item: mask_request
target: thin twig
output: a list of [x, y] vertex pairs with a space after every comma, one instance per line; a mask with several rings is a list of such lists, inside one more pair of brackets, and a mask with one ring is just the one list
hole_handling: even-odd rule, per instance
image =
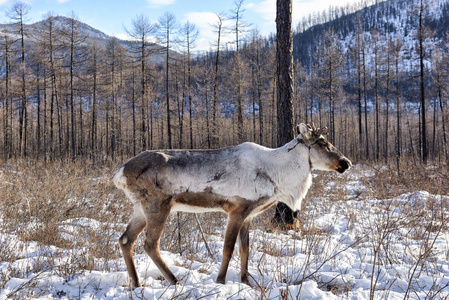
[[199, 228], [201, 235], [202, 238], [205, 244], [207, 250], [212, 259], [214, 258], [214, 256], [208, 244], [206, 239], [205, 238], [203, 230], [200, 222], [196, 213], [195, 214], [195, 218]]

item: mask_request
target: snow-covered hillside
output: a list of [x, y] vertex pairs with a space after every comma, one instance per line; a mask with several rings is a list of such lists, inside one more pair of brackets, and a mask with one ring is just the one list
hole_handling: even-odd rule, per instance
[[413, 192], [397, 191], [394, 186], [388, 187], [399, 196], [379, 199], [368, 196], [374, 187], [367, 179], [382, 180], [382, 173], [356, 165], [346, 176], [319, 174], [315, 181], [318, 190], [310, 196], [301, 214], [302, 231], [271, 231], [267, 225], [271, 215], [264, 214], [254, 222], [250, 235], [250, 258], [249, 269], [257, 285], [254, 289], [239, 283], [239, 257], [236, 249], [229, 268], [226, 286], [214, 283], [220, 266], [225, 220], [222, 214], [201, 214], [202, 226], [214, 226], [205, 237], [213, 255], [208, 253], [195, 222], [183, 238], [183, 255], [162, 250], [162, 256], [181, 282], [179, 286], [170, 286], [147, 255], [137, 245], [135, 260], [144, 287], [129, 291], [128, 277], [123, 259], [111, 253], [96, 257], [90, 254], [93, 247], [100, 247], [96, 237], [107, 237], [107, 243], [115, 244], [126, 225], [122, 223], [102, 223], [90, 218], [69, 219], [59, 224], [57, 230], [65, 240], [72, 242], [70, 249], [41, 244], [33, 241], [23, 242], [19, 237], [20, 233], [38, 224], [22, 223], [17, 233], [0, 233], [0, 296], [1, 300], [10, 298], [16, 299], [279, 299], [370, 299], [370, 291], [374, 291], [374, 299], [402, 299], [407, 296], [412, 299], [449, 298], [449, 267], [448, 196], [432, 195], [425, 191]]
[[[316, 49], [320, 47], [320, 41], [329, 27], [338, 35], [341, 49], [345, 52], [357, 47], [357, 36], [360, 32], [364, 39], [364, 45], [367, 49], [367, 65], [374, 65], [372, 52], [374, 47], [373, 43], [383, 43], [400, 41], [402, 47], [401, 60], [406, 70], [410, 71], [416, 63], [417, 32], [419, 25], [419, 19], [420, 9], [422, 9], [422, 20], [429, 37], [427, 41], [426, 49], [430, 49], [434, 46], [443, 43], [445, 34], [449, 31], [449, 0], [422, 1], [424, 6], [420, 7], [420, 0], [388, 0], [384, 1], [365, 1], [366, 5], [357, 5], [345, 8], [333, 7], [314, 18], [306, 18], [297, 26], [298, 30], [294, 35], [294, 54], [303, 66], [310, 67], [310, 63], [313, 62]], [[375, 31], [378, 35], [377, 39], [372, 39]], [[431, 55], [426, 58], [430, 59]]]

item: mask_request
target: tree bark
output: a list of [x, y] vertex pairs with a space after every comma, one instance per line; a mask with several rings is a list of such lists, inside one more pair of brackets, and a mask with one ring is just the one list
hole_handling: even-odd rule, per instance
[[[276, 81], [277, 85], [276, 89], [277, 103], [277, 143], [279, 147], [291, 141], [294, 137], [293, 102], [293, 47], [292, 20], [292, 0], [277, 0], [276, 13], [277, 11], [276, 20], [277, 35], [276, 38], [276, 61], [277, 65], [276, 72]], [[297, 212], [293, 212], [286, 204], [280, 202], [277, 206], [274, 218], [272, 220], [273, 223], [279, 225], [292, 225]]]

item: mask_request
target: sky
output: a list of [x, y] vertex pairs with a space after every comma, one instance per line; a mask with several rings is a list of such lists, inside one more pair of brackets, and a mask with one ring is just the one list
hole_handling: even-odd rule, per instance
[[[207, 50], [211, 48], [217, 36], [212, 25], [217, 23], [217, 13], [230, 17], [232, 11], [235, 7], [235, 0], [125, 0], [119, 1], [109, 0], [22, 0], [31, 7], [28, 14], [29, 24], [42, 20], [47, 13], [51, 12], [55, 15], [71, 16], [72, 12], [81, 21], [109, 35], [121, 38], [126, 38], [126, 28], [131, 29], [133, 19], [142, 14], [148, 17], [150, 21], [156, 21], [167, 11], [174, 14], [178, 23], [183, 24], [188, 21], [196, 25], [199, 31], [199, 35], [195, 43], [197, 50]], [[276, 0], [244, 0], [243, 5], [244, 10], [242, 17], [244, 22], [251, 25], [250, 29], [257, 28], [262, 36], [268, 36], [276, 31], [275, 21], [276, 5]], [[349, 3], [359, 3], [361, 0], [293, 0], [293, 26], [295, 27], [302, 18], [314, 12], [326, 10], [331, 6], [343, 6]], [[9, 19], [7, 13], [16, 0], [0, 0], [0, 23], [8, 23]], [[230, 35], [224, 38], [225, 42], [230, 41], [234, 38]], [[228, 26], [233, 21], [227, 20]]]

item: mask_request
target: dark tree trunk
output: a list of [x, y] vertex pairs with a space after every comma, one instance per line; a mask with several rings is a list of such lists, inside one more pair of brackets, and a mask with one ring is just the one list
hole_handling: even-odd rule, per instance
[[[277, 143], [279, 147], [291, 141], [294, 137], [293, 110], [293, 73], [292, 20], [292, 0], [277, 0], [277, 8], [276, 25], [277, 29], [276, 44], [276, 56], [277, 70], [276, 77], [277, 89]], [[279, 225], [289, 225], [293, 224], [296, 213], [291, 210], [288, 206], [283, 203], [278, 203], [272, 223]]]
[[426, 125], [426, 109], [425, 92], [424, 69], [424, 55], [425, 57], [424, 50], [424, 39], [425, 39], [423, 31], [423, 1], [421, 0], [419, 19], [419, 35], [418, 39], [419, 45], [420, 74], [420, 93], [421, 115], [421, 126], [422, 148], [422, 161], [427, 164], [428, 152], [427, 146]]

